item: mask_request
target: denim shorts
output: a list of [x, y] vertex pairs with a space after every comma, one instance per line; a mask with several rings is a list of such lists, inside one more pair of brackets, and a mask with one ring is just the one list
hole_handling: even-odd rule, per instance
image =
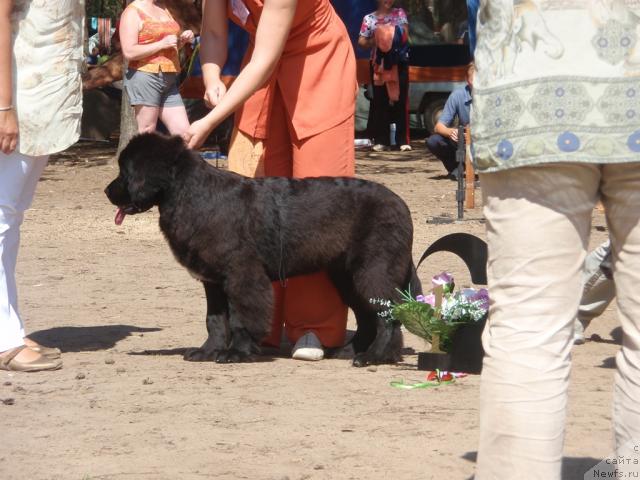
[[184, 105], [178, 90], [177, 77], [177, 73], [165, 73], [161, 72], [155, 73], [145, 72], [132, 69], [128, 69], [125, 76], [124, 84], [132, 106], [139, 105], [159, 107], [178, 107]]

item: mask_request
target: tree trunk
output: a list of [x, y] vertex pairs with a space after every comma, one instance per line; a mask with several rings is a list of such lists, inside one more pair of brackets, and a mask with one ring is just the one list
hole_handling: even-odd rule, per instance
[[[134, 114], [134, 110], [130, 103], [130, 100], [125, 88], [123, 86], [122, 95], [121, 111], [120, 120], [120, 134], [117, 152], [117, 156], [119, 156], [120, 152], [124, 149], [131, 139], [137, 132], [137, 126]], [[124, 70], [126, 73], [126, 64]]]
[[[124, 86], [124, 79], [127, 69], [127, 62], [123, 55], [123, 79], [122, 98], [120, 120], [120, 135], [116, 158], [117, 158], [123, 149], [124, 149], [131, 139], [137, 132], [137, 125], [135, 119], [133, 106], [131, 106], [129, 97]], [[130, 4], [134, 0], [126, 0], [126, 5]]]

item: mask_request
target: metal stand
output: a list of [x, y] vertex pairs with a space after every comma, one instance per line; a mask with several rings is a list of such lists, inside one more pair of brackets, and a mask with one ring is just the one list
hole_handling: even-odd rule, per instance
[[456, 197], [458, 208], [458, 220], [462, 220], [464, 217], [465, 189], [465, 181], [464, 177], [465, 169], [465, 157], [466, 153], [465, 146], [465, 132], [463, 126], [458, 126], [458, 144], [456, 154], [456, 158], [458, 165], [458, 188], [456, 193]]

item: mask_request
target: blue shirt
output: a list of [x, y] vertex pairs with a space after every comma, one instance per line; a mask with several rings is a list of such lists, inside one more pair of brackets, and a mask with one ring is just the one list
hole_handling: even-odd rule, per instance
[[474, 56], [475, 49], [477, 36], [476, 33], [477, 18], [479, 7], [480, 0], [467, 0], [468, 18], [468, 23], [469, 45], [472, 57]]
[[456, 117], [458, 117], [460, 125], [467, 126], [470, 122], [470, 111], [472, 100], [469, 84], [464, 87], [458, 88], [451, 93], [446, 103], [443, 111], [438, 121], [448, 127], [451, 127]]

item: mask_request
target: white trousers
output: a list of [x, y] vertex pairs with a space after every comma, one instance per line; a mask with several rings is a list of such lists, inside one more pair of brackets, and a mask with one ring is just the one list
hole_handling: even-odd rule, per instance
[[23, 220], [24, 212], [31, 204], [38, 181], [47, 163], [48, 156], [32, 157], [13, 152], [10, 156], [0, 153], [0, 352], [19, 346], [24, 344], [25, 329], [18, 312], [18, 304], [15, 274], [20, 238], [20, 227]]
[[489, 249], [488, 277], [491, 300], [489, 319], [483, 335], [483, 343], [486, 354], [481, 379], [480, 438], [476, 480], [498, 479], [560, 480], [573, 332], [583, 288], [583, 267], [588, 245], [593, 208], [600, 196], [605, 207], [610, 233], [619, 317], [624, 334], [622, 347], [616, 358], [613, 418], [616, 449], [631, 440], [640, 441], [640, 163], [614, 165], [556, 164], [520, 168], [481, 176]]

